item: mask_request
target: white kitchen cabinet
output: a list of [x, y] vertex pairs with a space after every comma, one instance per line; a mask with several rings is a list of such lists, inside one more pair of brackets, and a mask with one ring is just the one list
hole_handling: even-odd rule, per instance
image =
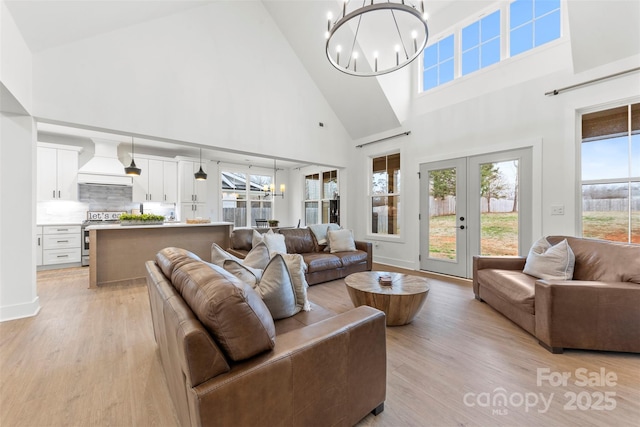
[[81, 227], [78, 225], [48, 225], [42, 227], [42, 255], [41, 266], [71, 263], [81, 263]]
[[205, 218], [210, 218], [209, 212], [206, 204], [202, 203], [180, 203], [180, 220], [185, 221], [186, 219]]
[[62, 200], [77, 200], [78, 188], [77, 184], [78, 162], [78, 149], [61, 149], [38, 145], [37, 150], [37, 201]]
[[140, 176], [133, 176], [133, 190], [132, 194], [134, 202], [143, 202], [147, 201], [151, 202], [174, 203], [177, 201], [177, 165], [175, 161], [168, 161], [155, 159], [136, 157], [135, 160], [136, 164], [142, 171]]
[[42, 252], [43, 244], [43, 227], [37, 225], [36, 230], [36, 266], [39, 266], [43, 264], [43, 250]]
[[[207, 180], [201, 181], [195, 180], [194, 173], [198, 171], [201, 163], [183, 160], [179, 162], [180, 201], [183, 203], [207, 203]], [[207, 172], [208, 168], [207, 162], [202, 162], [203, 171]]]

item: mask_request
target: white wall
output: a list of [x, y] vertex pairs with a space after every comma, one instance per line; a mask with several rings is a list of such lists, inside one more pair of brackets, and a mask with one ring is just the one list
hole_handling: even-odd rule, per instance
[[[22, 107], [27, 111], [31, 111], [32, 105], [32, 58], [31, 53], [26, 44], [3, 0], [0, 4], [0, 81], [11, 93]], [[3, 105], [7, 101], [3, 99], [2, 101]]]
[[[640, 96], [637, 72], [550, 97], [545, 92], [637, 67], [638, 55], [576, 75], [572, 72], [570, 46], [566, 41], [560, 41], [536, 54], [524, 56], [465, 77], [453, 84], [416, 97], [411, 117], [400, 128], [358, 142], [363, 143], [408, 130], [411, 135], [351, 150], [348, 189], [368, 189], [369, 157], [400, 150], [402, 162], [402, 234], [400, 239], [385, 239], [367, 235], [369, 200], [365, 191], [349, 198], [349, 218], [358, 238], [377, 241], [378, 245], [374, 250], [375, 261], [419, 270], [419, 182], [417, 173], [421, 163], [527, 146], [534, 146], [533, 184], [534, 202], [531, 229], [534, 240], [541, 235], [557, 234], [578, 235], [580, 231], [579, 146], [577, 128], [577, 112], [582, 109], [604, 105]], [[565, 215], [551, 215], [551, 205], [564, 205]]]
[[[295, 160], [315, 160], [327, 163], [345, 158], [347, 133], [260, 2], [215, 2], [180, 13], [41, 52], [34, 56], [34, 103], [37, 117], [101, 128], [268, 155]], [[325, 123], [324, 127], [317, 126], [320, 121]]]
[[36, 161], [35, 126], [32, 117], [0, 113], [0, 211], [0, 321], [36, 315], [40, 307], [36, 289], [35, 226], [35, 165]]

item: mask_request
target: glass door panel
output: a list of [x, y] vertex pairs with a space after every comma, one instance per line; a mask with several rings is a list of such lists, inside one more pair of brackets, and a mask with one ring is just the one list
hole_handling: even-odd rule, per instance
[[508, 161], [487, 163], [480, 164], [479, 178], [480, 182], [480, 254], [498, 256], [509, 255], [518, 256], [518, 232], [519, 226], [518, 203], [518, 159]]

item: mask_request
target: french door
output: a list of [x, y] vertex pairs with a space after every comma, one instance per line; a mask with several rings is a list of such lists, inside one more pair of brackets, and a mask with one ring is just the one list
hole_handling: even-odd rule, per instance
[[532, 176], [532, 160], [531, 147], [501, 152], [420, 164], [420, 269], [462, 277], [472, 277], [472, 255], [520, 255], [531, 246]]

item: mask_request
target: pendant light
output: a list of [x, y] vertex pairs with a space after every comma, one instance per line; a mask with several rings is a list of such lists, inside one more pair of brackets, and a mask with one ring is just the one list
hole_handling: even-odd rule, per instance
[[200, 166], [199, 171], [195, 172], [194, 175], [195, 179], [201, 181], [206, 180], [207, 178], [207, 174], [203, 171], [202, 166], [202, 150], [200, 147]]
[[136, 166], [134, 159], [134, 139], [135, 138], [131, 137], [132, 141], [131, 159], [131, 163], [129, 167], [125, 167], [125, 174], [127, 175], [136, 176], [140, 176], [141, 172], [141, 169]]

